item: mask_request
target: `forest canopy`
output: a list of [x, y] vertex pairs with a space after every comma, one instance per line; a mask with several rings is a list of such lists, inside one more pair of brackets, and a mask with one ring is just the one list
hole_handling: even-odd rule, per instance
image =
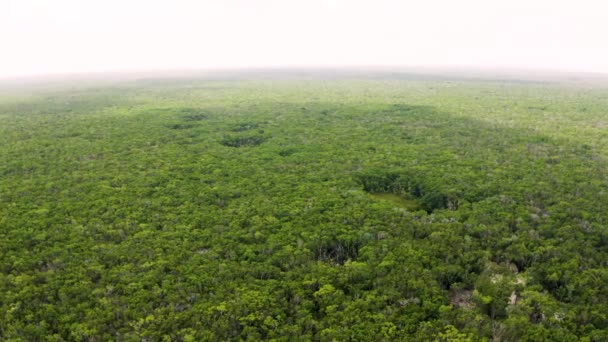
[[96, 87], [43, 88], [31, 93], [0, 93], [0, 340], [97, 341], [352, 340], [361, 341], [435, 340], [440, 341], [604, 341], [608, 339], [608, 233], [607, 122], [608, 88], [566, 84], [486, 80], [360, 76], [355, 78], [207, 79], [137, 80]]

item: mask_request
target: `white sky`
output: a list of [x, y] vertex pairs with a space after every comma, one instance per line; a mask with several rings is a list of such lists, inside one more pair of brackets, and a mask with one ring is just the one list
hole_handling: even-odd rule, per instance
[[102, 0], [0, 0], [0, 77], [23, 75], [75, 72], [165, 69], [311, 66], [402, 66], [422, 65], [535, 68], [581, 71], [608, 72], [608, 2], [601, 0], [423, 0], [417, 1], [357, 0]]

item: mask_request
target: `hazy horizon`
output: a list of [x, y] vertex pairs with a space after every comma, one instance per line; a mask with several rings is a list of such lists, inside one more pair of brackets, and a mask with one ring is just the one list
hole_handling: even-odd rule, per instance
[[247, 1], [242, 0], [206, 1], [93, 1], [60, 0], [51, 2], [40, 0], [23, 0], [0, 3], [0, 31], [5, 34], [1, 42], [4, 51], [0, 58], [0, 79], [28, 76], [118, 72], [167, 72], [187, 70], [299, 69], [413, 68], [552, 71], [563, 72], [608, 73], [608, 46], [602, 44], [608, 25], [604, 18], [608, 6], [598, 1], [537, 1], [530, 3], [520, 0], [505, 3], [471, 0], [456, 3], [438, 0], [417, 3], [412, 1], [313, 1], [289, 3], [273, 0]]

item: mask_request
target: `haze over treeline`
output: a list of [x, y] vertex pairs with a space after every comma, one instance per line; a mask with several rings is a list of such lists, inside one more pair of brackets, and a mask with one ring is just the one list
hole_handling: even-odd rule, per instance
[[574, 2], [541, 0], [532, 2], [521, 0], [502, 2], [474, 0], [458, 1], [435, 0], [422, 2], [381, 0], [377, 1], [313, 1], [291, 2], [273, 0], [247, 1], [242, 0], [212, 1], [179, 0], [175, 1], [128, 1], [25, 0], [21, 1], [3, 1], [0, 5], [0, 32], [3, 52], [0, 58], [0, 77], [81, 72], [233, 68], [391, 66], [457, 66], [494, 68], [498, 67], [598, 72], [608, 72], [608, 48], [604, 41], [608, 26], [605, 15], [608, 10], [603, 2], [590, 0]]

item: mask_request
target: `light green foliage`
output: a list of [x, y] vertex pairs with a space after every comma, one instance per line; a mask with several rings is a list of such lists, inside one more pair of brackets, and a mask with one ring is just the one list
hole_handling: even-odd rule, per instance
[[99, 87], [39, 90], [28, 96], [0, 96], [0, 340], [178, 341], [232, 340], [505, 341], [602, 341], [608, 336], [608, 270], [607, 120], [608, 90], [553, 84], [450, 80], [398, 77], [367, 79], [250, 80], [206, 79], [140, 80]]

